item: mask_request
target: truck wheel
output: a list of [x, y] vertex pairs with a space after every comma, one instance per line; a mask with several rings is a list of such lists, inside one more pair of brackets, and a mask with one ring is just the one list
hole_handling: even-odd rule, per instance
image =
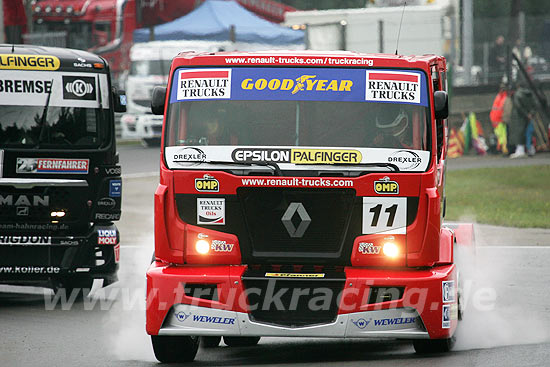
[[232, 337], [224, 336], [224, 343], [229, 346], [232, 347], [238, 347], [253, 346], [257, 345], [261, 338], [262, 337]]
[[163, 363], [184, 362], [190, 362], [194, 360], [199, 346], [199, 337], [195, 336], [161, 336], [153, 335], [151, 336], [154, 353], [157, 360]]
[[413, 345], [416, 353], [420, 354], [441, 353], [445, 353], [450, 351], [454, 345], [455, 341], [455, 336], [445, 339], [420, 340], [414, 340]]
[[218, 347], [220, 342], [221, 342], [221, 336], [206, 336], [201, 338], [201, 346], [205, 347], [206, 348], [213, 348]]

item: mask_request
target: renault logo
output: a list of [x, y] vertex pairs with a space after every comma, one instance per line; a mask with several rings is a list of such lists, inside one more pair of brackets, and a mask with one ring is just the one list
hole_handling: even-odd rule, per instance
[[[294, 238], [301, 238], [304, 234], [311, 222], [311, 219], [304, 207], [302, 203], [292, 202], [288, 207], [281, 219], [281, 220], [290, 236]], [[300, 219], [300, 222], [297, 228], [294, 225], [292, 219], [297, 212]]]

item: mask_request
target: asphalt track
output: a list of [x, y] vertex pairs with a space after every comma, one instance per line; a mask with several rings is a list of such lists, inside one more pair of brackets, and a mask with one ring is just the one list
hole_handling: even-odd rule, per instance
[[[466, 316], [460, 326], [456, 350], [448, 354], [424, 357], [416, 355], [410, 343], [390, 340], [360, 340], [264, 338], [257, 347], [233, 348], [223, 346], [213, 349], [200, 349], [193, 366], [272, 366], [289, 365], [312, 366], [396, 366], [550, 366], [550, 269], [547, 265], [550, 254], [550, 230], [515, 229], [478, 225], [476, 229], [477, 255], [465, 258], [472, 268], [468, 275]], [[119, 224], [122, 240], [120, 282], [106, 288], [95, 288], [91, 297], [80, 303], [66, 304], [52, 302], [50, 291], [39, 288], [0, 286], [0, 366], [157, 366], [144, 326], [145, 273], [153, 248], [152, 194], [158, 181], [158, 149], [143, 149], [139, 147], [121, 147], [124, 181], [123, 217]], [[548, 165], [548, 154], [525, 162]], [[507, 158], [495, 158], [494, 164], [508, 164]], [[467, 168], [480, 164], [473, 160], [462, 163]]]

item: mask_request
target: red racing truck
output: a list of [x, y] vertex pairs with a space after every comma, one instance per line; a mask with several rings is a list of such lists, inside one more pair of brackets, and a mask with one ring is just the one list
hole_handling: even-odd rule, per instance
[[182, 53], [173, 60], [167, 89], [158, 87], [153, 93], [152, 112], [164, 115], [159, 185], [155, 193], [155, 254], [147, 275], [147, 298], [146, 325], [157, 359], [163, 362], [193, 360], [201, 337], [206, 346], [217, 346], [222, 336], [226, 345], [255, 345], [262, 336], [360, 338], [366, 337], [411, 339], [417, 352], [448, 351], [452, 346], [459, 317], [459, 275], [454, 256], [457, 238], [470, 236], [472, 227], [462, 226], [454, 230], [443, 225], [448, 103], [445, 58], [436, 55], [410, 56], [340, 52], [268, 52], [260, 53]]

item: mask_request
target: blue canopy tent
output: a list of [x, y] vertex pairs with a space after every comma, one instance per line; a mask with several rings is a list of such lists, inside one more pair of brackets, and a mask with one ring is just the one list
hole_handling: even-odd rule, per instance
[[[231, 39], [231, 28], [234, 27], [234, 41], [238, 42], [259, 43], [275, 45], [294, 44], [304, 44], [304, 32], [299, 30], [292, 30], [268, 21], [257, 16], [234, 1], [218, 0], [207, 0], [200, 6], [190, 13], [173, 21], [154, 27], [154, 37], [155, 41], [172, 40], [197, 40], [226, 41]], [[148, 42], [150, 38], [150, 29], [143, 28], [134, 31], [133, 36], [134, 42]]]

